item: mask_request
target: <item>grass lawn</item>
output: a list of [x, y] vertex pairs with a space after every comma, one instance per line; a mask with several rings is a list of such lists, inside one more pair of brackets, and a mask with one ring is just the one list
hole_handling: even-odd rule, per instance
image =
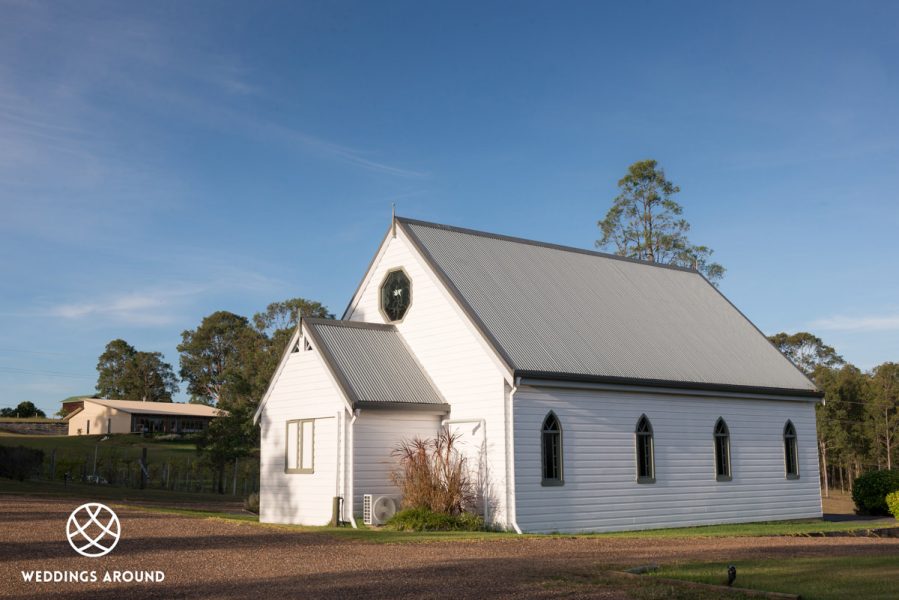
[[242, 503], [242, 496], [222, 495], [212, 493], [180, 492], [158, 489], [139, 489], [105, 485], [99, 485], [69, 482], [68, 486], [59, 481], [27, 481], [23, 482], [7, 479], [0, 479], [0, 502], [4, 494], [43, 497], [68, 497], [94, 499], [101, 501], [135, 504], [146, 503], [159, 506], [170, 506], [174, 507], [188, 505], [203, 507], [205, 515], [212, 516], [225, 509], [229, 509], [228, 504]]
[[645, 538], [674, 537], [739, 537], [805, 535], [828, 532], [853, 531], [899, 527], [899, 522], [895, 518], [888, 518], [859, 521], [847, 521], [833, 522], [820, 519], [734, 524], [728, 524], [682, 528], [657, 529], [596, 534], [589, 535], [612, 537]]
[[115, 451], [120, 457], [136, 459], [140, 456], [143, 447], [147, 447], [151, 460], [165, 460], [191, 458], [196, 456], [196, 446], [192, 441], [174, 440], [158, 440], [154, 438], [147, 438], [134, 434], [112, 435], [102, 441], [103, 435], [80, 436], [0, 434], [0, 445], [11, 446], [23, 446], [43, 450], [47, 457], [55, 448], [59, 457], [66, 455], [77, 457], [92, 456], [96, 447], [103, 455]]
[[[798, 594], [805, 600], [823, 600], [853, 598], [863, 598], [867, 600], [896, 598], [899, 583], [899, 555], [891, 556], [864, 557], [842, 556], [830, 558], [793, 558], [788, 561], [774, 560], [736, 561], [737, 575], [735, 586], [770, 591]], [[726, 562], [675, 565], [666, 567], [649, 576], [682, 579], [704, 583], [723, 584], [726, 579]]]
[[513, 533], [505, 532], [478, 531], [416, 532], [392, 531], [379, 528], [369, 528], [357, 520], [358, 529], [354, 529], [350, 526], [336, 527], [324, 527], [270, 524], [260, 523], [257, 515], [246, 513], [222, 513], [208, 510], [184, 508], [171, 508], [155, 506], [145, 506], [128, 502], [127, 507], [152, 512], [200, 518], [222, 519], [250, 524], [261, 527], [281, 529], [290, 531], [323, 535], [350, 540], [378, 543], [449, 541], [455, 540], [466, 541], [520, 537]]
[[537, 538], [556, 537], [566, 538], [589, 537], [657, 538], [662, 537], [745, 537], [791, 535], [804, 535], [832, 531], [861, 531], [872, 528], [897, 527], [899, 523], [895, 519], [873, 522], [831, 522], [816, 520], [778, 522], [640, 531], [588, 534], [527, 534], [521, 536], [508, 532], [466, 532], [462, 531], [444, 532], [404, 532], [390, 531], [379, 528], [367, 528], [357, 521], [359, 528], [344, 527], [336, 528], [262, 524], [254, 514], [225, 514], [209, 510], [140, 506], [130, 503], [131, 508], [202, 518], [219, 518], [256, 524], [261, 526], [285, 528], [296, 531], [325, 534], [343, 538], [382, 543], [496, 539], [506, 537], [533, 537]]

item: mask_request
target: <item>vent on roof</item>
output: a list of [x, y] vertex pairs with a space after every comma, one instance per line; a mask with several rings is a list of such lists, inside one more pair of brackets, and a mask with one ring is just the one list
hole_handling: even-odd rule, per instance
[[303, 342], [304, 344], [304, 351], [310, 351], [313, 349], [308, 339], [304, 338]]

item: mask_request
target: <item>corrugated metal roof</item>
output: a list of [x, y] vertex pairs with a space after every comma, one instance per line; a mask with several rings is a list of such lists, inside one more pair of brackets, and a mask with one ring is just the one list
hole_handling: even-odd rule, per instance
[[80, 401], [91, 402], [133, 414], [165, 414], [185, 416], [214, 417], [228, 413], [214, 407], [200, 404], [182, 403], [156, 402], [104, 399], [100, 399], [85, 397]]
[[667, 382], [815, 392], [814, 385], [766, 340], [765, 336], [713, 286], [693, 270], [647, 263], [599, 253], [405, 219], [397, 220], [451, 288], [473, 319], [517, 373], [591, 377], [625, 381]]
[[391, 325], [309, 318], [302, 320], [312, 336], [312, 344], [316, 345], [337, 376], [355, 405], [359, 404], [445, 405], [445, 401], [408, 348], [395, 327]]

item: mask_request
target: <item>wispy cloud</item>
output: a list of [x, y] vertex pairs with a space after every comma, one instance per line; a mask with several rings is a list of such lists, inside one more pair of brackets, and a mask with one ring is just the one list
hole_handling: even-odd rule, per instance
[[[200, 39], [180, 35], [176, 25], [126, 14], [130, 11], [59, 13], [51, 3], [5, 3], [0, 29], [0, 53], [6, 58], [0, 69], [0, 203], [24, 195], [73, 198], [81, 194], [99, 205], [70, 215], [104, 213], [115, 219], [118, 208], [101, 199], [129, 197], [129, 204], [147, 212], [158, 211], [160, 202], [174, 202], [172, 190], [185, 186], [160, 157], [167, 154], [158, 148], [164, 134], [141, 128], [148, 119], [177, 120], [267, 144], [278, 143], [302, 153], [392, 177], [421, 178], [427, 174], [395, 165], [372, 152], [303, 131], [303, 124], [289, 124], [274, 117], [262, 117], [264, 107], [279, 104], [238, 53], [211, 49]], [[24, 210], [19, 210], [18, 230], [31, 223], [37, 228], [48, 228]], [[76, 223], [84, 228], [99, 229], [83, 217]]]
[[839, 315], [823, 318], [813, 321], [809, 327], [813, 330], [855, 332], [888, 331], [899, 330], [899, 313], [879, 315], [857, 315], [853, 316]]
[[103, 298], [59, 304], [48, 308], [46, 312], [49, 316], [70, 320], [100, 319], [106, 321], [135, 326], [155, 326], [172, 324], [177, 319], [179, 306], [182, 299], [199, 293], [200, 288], [192, 290], [188, 289], [178, 290], [161, 290], [121, 294]]
[[140, 327], [151, 327], [169, 325], [181, 322], [188, 311], [199, 304], [205, 304], [210, 298], [223, 295], [241, 295], [245, 293], [271, 292], [286, 286], [283, 282], [252, 270], [220, 264], [200, 258], [192, 261], [187, 270], [195, 273], [204, 272], [207, 277], [159, 282], [137, 289], [132, 286], [129, 291], [92, 291], [70, 300], [46, 306], [36, 312], [40, 315], [71, 321], [78, 321], [90, 323], [109, 323]]

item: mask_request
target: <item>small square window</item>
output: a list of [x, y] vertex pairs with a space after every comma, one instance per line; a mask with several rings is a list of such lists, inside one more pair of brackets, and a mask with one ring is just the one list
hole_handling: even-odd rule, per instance
[[305, 420], [296, 420], [288, 421], [286, 425], [285, 466], [285, 472], [291, 474], [310, 474], [314, 472], [314, 420], [309, 419]]

